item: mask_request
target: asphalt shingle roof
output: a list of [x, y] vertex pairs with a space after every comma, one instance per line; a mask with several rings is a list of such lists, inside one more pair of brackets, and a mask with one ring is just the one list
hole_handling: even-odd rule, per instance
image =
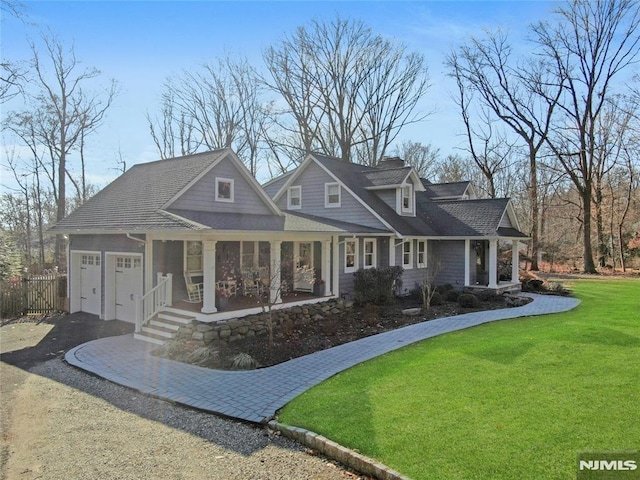
[[422, 182], [425, 188], [427, 196], [431, 199], [444, 198], [460, 197], [465, 194], [466, 191], [469, 186], [470, 182], [466, 181], [462, 182], [457, 182], [434, 184], [423, 179]]
[[162, 212], [161, 208], [193, 180], [229, 151], [224, 149], [177, 158], [135, 165], [97, 194], [90, 200], [55, 225], [50, 231], [57, 232], [72, 232], [82, 230], [109, 231], [150, 231], [180, 229], [198, 229], [194, 225]]

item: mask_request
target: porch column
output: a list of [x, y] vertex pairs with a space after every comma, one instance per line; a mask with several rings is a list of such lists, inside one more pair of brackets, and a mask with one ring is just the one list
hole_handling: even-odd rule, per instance
[[150, 235], [146, 235], [146, 242], [144, 252], [144, 283], [143, 292], [146, 293], [154, 287], [153, 278], [153, 271], [154, 267], [153, 262], [153, 247], [154, 239]]
[[396, 238], [394, 237], [390, 237], [389, 242], [389, 266], [395, 266], [396, 264], [396, 247], [395, 242]]
[[327, 239], [322, 242], [322, 264], [321, 277], [324, 284], [324, 295], [326, 296], [331, 295], [330, 279], [331, 259], [331, 240]]
[[470, 286], [470, 240], [465, 238], [464, 246], [465, 250], [464, 257], [464, 286]]
[[270, 241], [270, 272], [271, 270], [270, 279], [270, 303], [273, 304], [282, 303], [281, 292], [281, 241]]
[[512, 267], [511, 282], [515, 284], [519, 284], [519, 244], [519, 240], [513, 238], [512, 243]]
[[339, 257], [339, 236], [332, 236], [332, 248], [333, 246], [332, 255], [332, 265], [333, 263], [331, 293], [332, 291], [333, 296], [337, 296], [340, 294], [339, 283], [339, 268], [340, 264]]
[[216, 241], [207, 240], [203, 242], [203, 304], [201, 312], [206, 314], [218, 312], [215, 304], [215, 286], [216, 264]]
[[497, 277], [497, 246], [498, 240], [494, 239], [489, 241], [489, 283], [488, 288], [498, 288]]

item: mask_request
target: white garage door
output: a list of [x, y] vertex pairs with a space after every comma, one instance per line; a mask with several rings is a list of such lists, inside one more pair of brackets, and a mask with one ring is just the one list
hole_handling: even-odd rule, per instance
[[141, 256], [132, 256], [118, 255], [115, 260], [115, 318], [121, 320], [135, 322], [135, 297], [142, 294], [142, 285], [143, 277]]
[[82, 254], [80, 260], [80, 301], [79, 310], [85, 312], [97, 315], [101, 314], [101, 254]]

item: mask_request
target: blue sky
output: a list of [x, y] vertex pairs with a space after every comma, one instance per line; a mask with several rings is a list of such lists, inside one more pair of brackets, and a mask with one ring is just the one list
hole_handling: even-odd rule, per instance
[[[313, 19], [332, 19], [337, 12], [341, 17], [361, 20], [379, 34], [406, 44], [410, 49], [424, 53], [429, 65], [432, 87], [420, 106], [425, 111], [437, 110], [427, 120], [404, 131], [401, 138], [434, 145], [446, 156], [464, 144], [458, 116], [450, 97], [454, 84], [446, 77], [443, 61], [447, 52], [471, 35], [480, 35], [483, 29], [503, 28], [519, 40], [531, 22], [548, 18], [554, 4], [543, 1], [368, 1], [353, 2], [285, 1], [199, 1], [195, 2], [159, 1], [53, 1], [25, 2], [27, 18], [25, 22], [3, 14], [2, 21], [2, 57], [11, 60], [26, 60], [29, 56], [28, 38], [38, 41], [39, 30], [50, 29], [66, 44], [74, 44], [77, 58], [85, 65], [101, 69], [105, 80], [112, 78], [119, 82], [120, 93], [103, 126], [91, 141], [89, 169], [93, 182], [103, 185], [116, 176], [116, 159], [120, 151], [128, 165], [159, 159], [152, 142], [145, 117], [147, 112], [155, 113], [162, 85], [167, 76], [210, 62], [227, 52], [245, 55], [257, 68], [262, 69], [262, 50]], [[2, 106], [2, 116], [21, 105], [15, 101]], [[5, 137], [5, 147], [0, 154], [0, 159], [4, 164], [5, 148], [12, 143]], [[7, 184], [7, 172], [3, 172], [1, 184]]]

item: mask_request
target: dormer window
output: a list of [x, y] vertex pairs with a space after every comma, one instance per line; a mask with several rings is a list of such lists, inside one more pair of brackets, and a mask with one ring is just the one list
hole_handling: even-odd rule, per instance
[[409, 213], [413, 212], [413, 189], [411, 183], [402, 187], [401, 190], [402, 197], [401, 200], [402, 209], [402, 213]]
[[341, 206], [341, 191], [339, 183], [325, 183], [325, 208], [335, 208]]
[[219, 202], [223, 202], [234, 203], [234, 180], [226, 178], [216, 177], [215, 190], [215, 200]]
[[287, 208], [290, 210], [301, 209], [301, 186], [293, 186], [288, 189], [287, 194]]

